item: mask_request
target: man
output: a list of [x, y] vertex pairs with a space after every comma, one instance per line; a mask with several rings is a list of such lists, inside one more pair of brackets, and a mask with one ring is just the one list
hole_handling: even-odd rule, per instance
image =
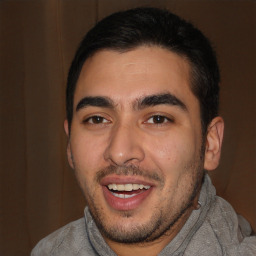
[[[219, 163], [224, 126], [223, 120], [218, 114], [219, 73], [215, 55], [207, 39], [195, 27], [167, 11], [150, 8], [140, 8], [114, 14], [101, 21], [86, 35], [77, 52], [70, 69], [67, 88], [67, 119], [64, 124], [66, 133], [69, 138], [67, 152], [70, 166], [74, 169], [77, 178], [88, 204], [85, 210], [85, 218], [71, 223], [43, 239], [32, 251], [32, 255], [180, 255], [256, 255], [256, 238], [249, 236], [251, 231], [246, 221], [238, 217], [230, 205], [224, 200], [216, 196], [214, 188], [206, 171], [214, 170]], [[239, 227], [239, 220], [243, 220], [243, 227]]]

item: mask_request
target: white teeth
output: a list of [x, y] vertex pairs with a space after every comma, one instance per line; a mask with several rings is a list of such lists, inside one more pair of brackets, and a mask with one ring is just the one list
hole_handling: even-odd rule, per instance
[[133, 189], [133, 185], [131, 184], [125, 184], [124, 186], [124, 190], [127, 191], [132, 191]]
[[114, 196], [120, 198], [125, 199], [133, 197], [137, 195], [137, 194], [128, 195], [124, 194], [112, 193]]
[[151, 187], [146, 185], [140, 184], [109, 184], [108, 187], [110, 190], [123, 191], [130, 191], [142, 189], [148, 189]]
[[119, 185], [116, 185], [117, 189], [117, 191], [124, 191], [125, 189], [125, 185], [121, 184], [117, 184]]
[[136, 190], [140, 189], [140, 185], [138, 184], [133, 184], [133, 189]]

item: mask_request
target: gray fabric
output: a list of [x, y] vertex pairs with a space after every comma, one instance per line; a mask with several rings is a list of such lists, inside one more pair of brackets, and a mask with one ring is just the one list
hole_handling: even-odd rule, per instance
[[[238, 217], [229, 203], [217, 196], [214, 188], [208, 175], [206, 175], [200, 194], [199, 200], [201, 204], [200, 210], [194, 210], [189, 218], [183, 227], [177, 235], [162, 251], [158, 256], [165, 256], [169, 255], [176, 256], [198, 256], [202, 255], [213, 256], [256, 256], [256, 236], [249, 236], [251, 230], [247, 221], [240, 216]], [[31, 256], [57, 255], [66, 256], [75, 255], [80, 256], [84, 255], [89, 256], [94, 256], [98, 255], [105, 256], [116, 256], [104, 240], [96, 226], [87, 208], [85, 210], [85, 218], [72, 222], [51, 234], [39, 242], [32, 252]]]

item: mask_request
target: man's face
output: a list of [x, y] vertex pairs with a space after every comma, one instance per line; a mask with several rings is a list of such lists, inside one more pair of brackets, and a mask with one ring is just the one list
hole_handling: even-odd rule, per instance
[[77, 85], [74, 97], [74, 111], [68, 148], [70, 165], [75, 169], [77, 178], [86, 198], [91, 213], [104, 236], [112, 240], [120, 242], [137, 242], [154, 240], [166, 232], [177, 219], [188, 211], [200, 185], [200, 181], [203, 174], [203, 159], [202, 138], [199, 103], [190, 88], [189, 65], [185, 59], [167, 50], [156, 47], [140, 47], [124, 53], [108, 50], [100, 51], [86, 61], [81, 72]]

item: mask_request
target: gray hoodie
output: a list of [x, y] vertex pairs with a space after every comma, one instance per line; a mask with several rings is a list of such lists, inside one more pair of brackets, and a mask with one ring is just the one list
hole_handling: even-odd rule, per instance
[[[199, 198], [201, 206], [198, 210], [194, 210], [183, 227], [173, 240], [162, 250], [159, 256], [165, 256], [169, 255], [176, 256], [225, 256], [256, 256], [256, 236], [250, 236], [251, 230], [250, 226], [246, 220], [236, 214], [231, 205], [223, 199], [217, 196], [215, 189], [211, 182], [210, 177], [206, 174]], [[73, 255], [82, 256], [94, 256], [98, 255], [105, 256], [117, 256], [106, 243], [100, 233], [93, 220], [87, 207], [85, 209], [85, 218], [72, 222], [51, 234], [39, 242], [33, 250], [30, 256], [43, 256], [47, 255], [56, 256], [54, 255], [69, 256]]]

